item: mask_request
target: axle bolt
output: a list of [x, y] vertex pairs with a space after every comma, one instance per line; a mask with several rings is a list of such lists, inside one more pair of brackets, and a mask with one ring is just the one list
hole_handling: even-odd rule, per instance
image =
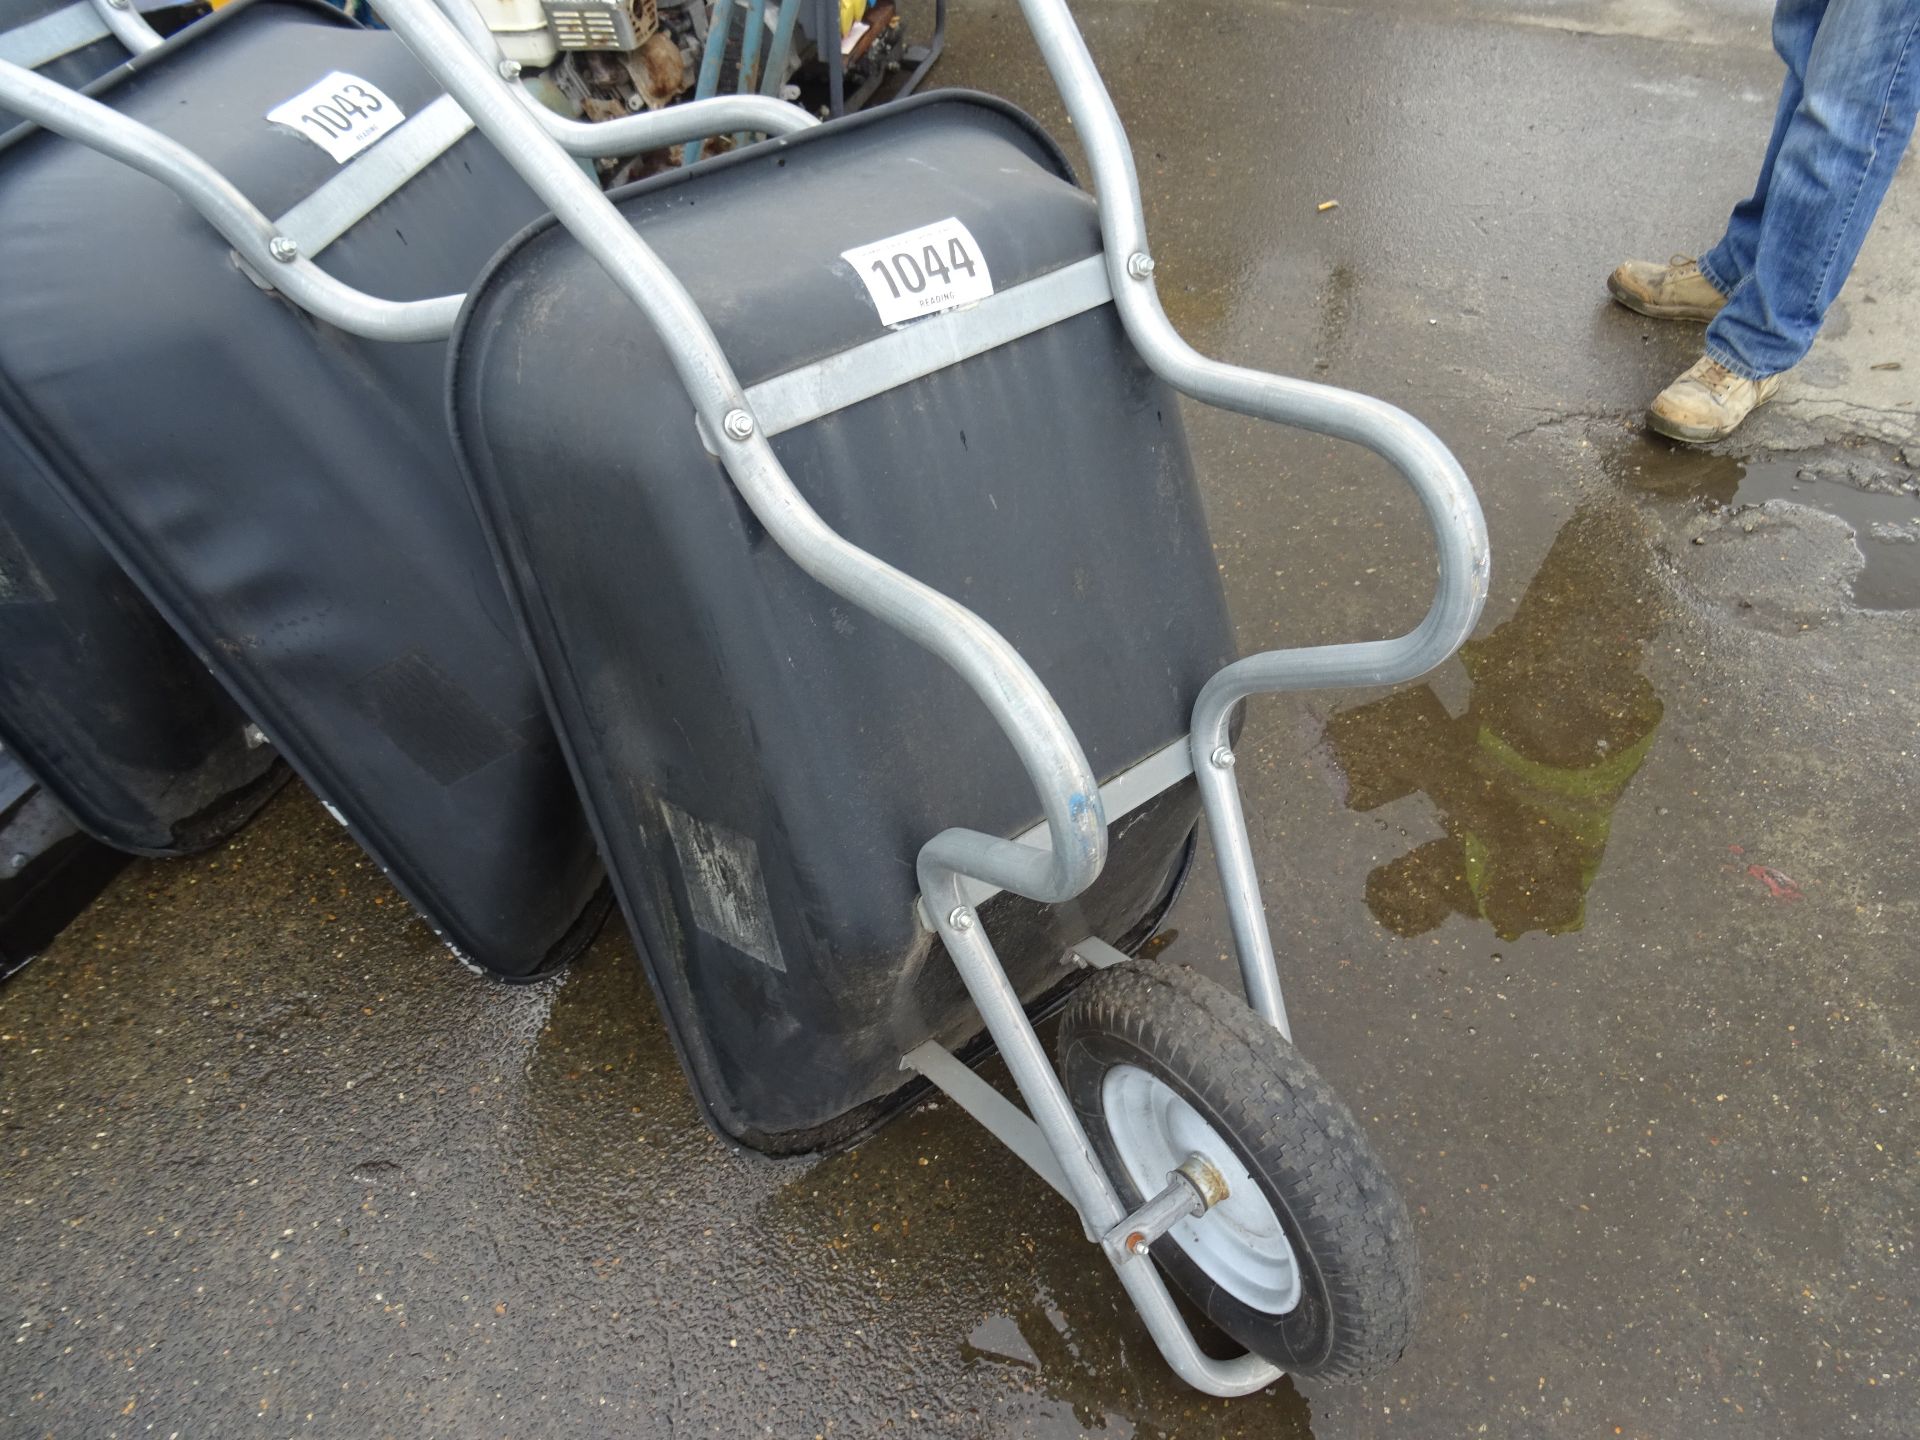
[[723, 428], [727, 436], [737, 441], [745, 441], [755, 433], [755, 425], [752, 415], [745, 410], [736, 408], [727, 412], [723, 420]]
[[952, 910], [948, 917], [949, 927], [958, 932], [966, 932], [971, 930], [975, 923], [975, 918], [971, 910], [963, 906]]
[[499, 73], [504, 80], [511, 81], [519, 80], [522, 71], [521, 63], [511, 59], [503, 59], [498, 66]]
[[283, 235], [275, 235], [269, 240], [268, 249], [273, 259], [282, 263], [290, 263], [299, 257], [299, 246], [293, 238]]
[[1136, 252], [1128, 257], [1126, 267], [1128, 275], [1137, 280], [1144, 280], [1149, 278], [1155, 273], [1156, 265], [1152, 257], [1144, 252]]
[[1233, 768], [1237, 759], [1231, 749], [1224, 745], [1216, 748], [1211, 754], [1210, 761], [1216, 769], [1227, 770]]

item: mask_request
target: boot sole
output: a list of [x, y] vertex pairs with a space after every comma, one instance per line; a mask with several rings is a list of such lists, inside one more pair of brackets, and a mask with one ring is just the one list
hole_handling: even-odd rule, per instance
[[1709, 323], [1723, 306], [1708, 309], [1692, 306], [1663, 306], [1644, 300], [1633, 292], [1621, 287], [1610, 276], [1607, 285], [1611, 297], [1625, 308], [1650, 318], [1687, 320]]
[[1650, 410], [1647, 417], [1648, 428], [1665, 437], [1687, 443], [1710, 443], [1730, 437], [1738, 428], [1738, 424], [1722, 428], [1687, 425], [1683, 423], [1669, 420]]

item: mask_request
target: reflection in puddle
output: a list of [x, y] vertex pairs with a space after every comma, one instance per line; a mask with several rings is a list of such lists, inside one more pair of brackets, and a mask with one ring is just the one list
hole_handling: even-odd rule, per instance
[[1662, 715], [1661, 703], [1641, 671], [1643, 648], [1658, 623], [1642, 553], [1610, 515], [1585, 507], [1561, 530], [1513, 616], [1484, 639], [1465, 644], [1459, 655], [1474, 688], [1465, 713], [1457, 717], [1424, 685], [1336, 714], [1326, 725], [1326, 740], [1348, 783], [1347, 806], [1363, 812], [1419, 792], [1433, 801], [1446, 834], [1376, 868], [1367, 878], [1367, 903], [1379, 922], [1403, 937], [1428, 932], [1456, 914], [1485, 920], [1504, 941], [1535, 931], [1577, 931], [1608, 840], [1612, 811], [1642, 764]]
[[1642, 440], [1611, 466], [1633, 488], [1660, 495], [1703, 499], [1716, 508], [1744, 507], [1781, 499], [1829, 513], [1849, 523], [1866, 563], [1854, 584], [1854, 603], [1865, 609], [1894, 610], [1920, 608], [1920, 485], [1911, 469], [1861, 452], [1835, 450], [1740, 460]]
[[993, 1314], [983, 1319], [970, 1334], [966, 1347], [975, 1357], [1012, 1363], [1030, 1370], [1040, 1370], [1041, 1364], [1038, 1356], [1027, 1342], [1016, 1320], [1011, 1315]]

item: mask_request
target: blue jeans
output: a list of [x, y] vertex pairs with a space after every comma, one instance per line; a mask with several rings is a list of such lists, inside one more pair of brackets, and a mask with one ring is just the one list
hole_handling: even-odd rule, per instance
[[1920, 0], [1778, 0], [1773, 22], [1773, 45], [1788, 67], [1775, 122], [1754, 194], [1734, 208], [1723, 240], [1699, 259], [1702, 273], [1729, 301], [1706, 331], [1706, 354], [1734, 373], [1752, 379], [1786, 370], [1804, 357], [1846, 278], [1915, 128], [1920, 101]]

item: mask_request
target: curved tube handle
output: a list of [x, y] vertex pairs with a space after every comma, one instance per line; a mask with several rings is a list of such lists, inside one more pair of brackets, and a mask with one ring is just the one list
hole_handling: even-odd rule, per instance
[[1455, 458], [1426, 426], [1391, 404], [1353, 392], [1220, 363], [1194, 352], [1168, 320], [1154, 289], [1137, 173], [1122, 123], [1064, 0], [1020, 0], [1028, 22], [1087, 152], [1097, 197], [1111, 285], [1124, 328], [1150, 368], [1177, 389], [1203, 402], [1357, 443], [1384, 457], [1412, 485], [1439, 543], [1439, 578], [1434, 602], [1421, 626], [1399, 639], [1271, 652], [1246, 658], [1220, 672], [1204, 689], [1194, 712], [1193, 741], [1197, 758], [1223, 744], [1233, 708], [1242, 698], [1264, 691], [1335, 685], [1396, 683], [1424, 672], [1445, 658], [1469, 635], [1485, 600], [1490, 558], [1484, 519], [1473, 489]]
[[133, 0], [91, 0], [92, 7], [102, 22], [128, 51], [137, 56], [159, 46], [165, 42], [134, 7]]
[[[1329, 387], [1235, 370], [1194, 356], [1189, 363], [1215, 392], [1230, 392], [1229, 408], [1357, 442], [1388, 460], [1412, 487], [1433, 530], [1439, 555], [1435, 599], [1418, 627], [1393, 639], [1282, 649], [1250, 655], [1221, 669], [1204, 686], [1194, 708], [1189, 738], [1194, 772], [1208, 821], [1246, 995], [1253, 1009], [1290, 1039], [1291, 1034], [1238, 786], [1233, 779], [1230, 725], [1235, 707], [1252, 694], [1325, 687], [1397, 684], [1423, 674], [1450, 656], [1471, 633], [1484, 605], [1490, 569], [1485, 521], [1472, 488], [1454, 457], [1424, 425], [1386, 402]], [[1139, 300], [1159, 314], [1158, 300], [1149, 293]]]
[[[1456, 459], [1425, 425], [1391, 404], [1349, 391], [1240, 370], [1193, 356], [1180, 388], [1233, 410], [1358, 443], [1388, 461], [1415, 492], [1433, 533], [1438, 555], [1436, 592], [1424, 619], [1412, 631], [1391, 639], [1275, 650], [1248, 656], [1223, 668], [1204, 686], [1193, 711], [1192, 740], [1197, 757], [1227, 743], [1231, 714], [1240, 701], [1254, 693], [1347, 686], [1396, 684], [1423, 674], [1450, 656], [1471, 633], [1486, 599], [1490, 560], [1485, 523], [1476, 495]], [[1134, 300], [1159, 314], [1158, 299], [1148, 294]]]
[[1212, 677], [1196, 702], [1190, 736], [1195, 772], [1213, 836], [1250, 1005], [1284, 1033], [1289, 1029], [1226, 739], [1233, 709], [1251, 693], [1323, 686], [1396, 683], [1424, 672], [1450, 655], [1470, 633], [1484, 604], [1490, 567], [1485, 523], [1477, 498], [1455, 458], [1425, 426], [1390, 404], [1351, 392], [1231, 366], [1200, 356], [1179, 336], [1157, 301], [1134, 160], [1121, 121], [1064, 0], [1020, 0], [1027, 20], [1086, 151], [1094, 184], [1111, 284], [1123, 326], [1149, 367], [1178, 390], [1210, 404], [1359, 443], [1386, 458], [1412, 486], [1425, 511], [1438, 543], [1438, 583], [1432, 607], [1417, 629], [1396, 639], [1275, 651], [1243, 658]]

